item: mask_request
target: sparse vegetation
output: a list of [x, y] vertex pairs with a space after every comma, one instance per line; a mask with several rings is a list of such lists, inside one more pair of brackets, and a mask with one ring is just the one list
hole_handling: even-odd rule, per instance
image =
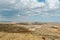
[[[0, 40], [60, 40], [60, 31], [57, 30], [60, 30], [59, 27], [60, 29], [60, 25], [57, 25], [56, 24], [54, 25], [45, 23], [40, 24], [42, 23], [34, 23], [36, 24], [32, 23], [28, 23], [24, 24], [26, 23], [22, 23], [10, 24], [1, 24], [0, 22]], [[35, 31], [29, 30], [30, 29], [34, 29], [35, 27]], [[55, 25], [56, 25], [56, 27], [54, 27]], [[32, 25], [31, 26], [31, 24], [32, 24]]]

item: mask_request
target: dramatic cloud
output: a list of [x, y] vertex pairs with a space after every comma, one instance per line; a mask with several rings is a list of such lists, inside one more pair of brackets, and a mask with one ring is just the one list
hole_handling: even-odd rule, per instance
[[0, 20], [4, 20], [2, 19], [7, 20], [13, 20], [11, 21], [15, 20], [14, 21], [20, 20], [26, 18], [33, 17], [34, 16], [47, 17], [55, 16], [55, 17], [59, 16], [58, 17], [60, 16], [59, 12], [60, 14], [60, 4], [59, 0], [44, 0], [46, 1], [43, 0], [42, 2], [37, 0], [0, 0]]
[[59, 2], [59, 0], [46, 0], [46, 2], [49, 8], [52, 9], [58, 8]]

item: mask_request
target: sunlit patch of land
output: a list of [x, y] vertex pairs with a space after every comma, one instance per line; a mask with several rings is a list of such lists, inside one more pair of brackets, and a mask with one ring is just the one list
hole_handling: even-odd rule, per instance
[[0, 23], [0, 40], [60, 40], [60, 23], [37, 23], [39, 22], [33, 23], [13, 23], [15, 22], [10, 23], [6, 22], [8, 23], [4, 22], [6, 23]]

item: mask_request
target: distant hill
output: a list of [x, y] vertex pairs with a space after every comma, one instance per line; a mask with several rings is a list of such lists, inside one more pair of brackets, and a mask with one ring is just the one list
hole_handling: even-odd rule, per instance
[[0, 21], [0, 24], [17, 24], [15, 22], [9, 21]]

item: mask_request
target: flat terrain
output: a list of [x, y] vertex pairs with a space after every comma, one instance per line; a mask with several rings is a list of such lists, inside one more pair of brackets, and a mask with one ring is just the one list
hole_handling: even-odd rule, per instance
[[44, 24], [36, 25], [31, 24], [30, 26], [30, 24], [28, 25], [24, 24], [26, 25], [18, 24], [0, 24], [0, 40], [60, 40], [60, 24], [59, 23], [55, 24], [57, 23], [53, 24], [55, 23], [48, 23]]

